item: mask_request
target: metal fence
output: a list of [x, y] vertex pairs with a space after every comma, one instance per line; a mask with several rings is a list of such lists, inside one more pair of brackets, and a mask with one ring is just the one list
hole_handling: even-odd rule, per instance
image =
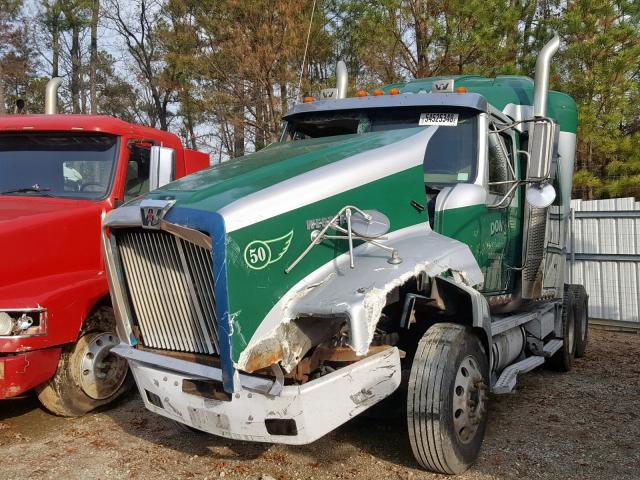
[[574, 199], [571, 203], [572, 211], [571, 228], [567, 240], [568, 246], [567, 277], [570, 283], [584, 284], [589, 296], [589, 312], [590, 318], [629, 327], [640, 328], [640, 203], [631, 198], [586, 201]]

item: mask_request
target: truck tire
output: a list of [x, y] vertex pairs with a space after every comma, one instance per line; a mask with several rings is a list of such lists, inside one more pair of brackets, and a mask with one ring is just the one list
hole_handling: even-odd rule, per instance
[[565, 288], [563, 300], [562, 315], [562, 335], [563, 345], [547, 362], [549, 367], [556, 371], [567, 372], [571, 370], [576, 351], [576, 333], [575, 304], [574, 291], [570, 288]]
[[580, 358], [584, 356], [586, 352], [588, 341], [588, 296], [583, 285], [568, 285], [567, 287], [571, 292], [571, 296], [573, 297], [574, 305], [576, 343], [575, 348], [575, 357]]
[[488, 358], [480, 340], [470, 329], [459, 325], [444, 323], [435, 325], [428, 330], [420, 341], [413, 362], [408, 385], [407, 416], [409, 438], [414, 456], [421, 466], [431, 471], [446, 474], [458, 474], [468, 469], [477, 458], [484, 437], [487, 421], [488, 383]]
[[112, 308], [104, 306], [96, 309], [87, 320], [76, 343], [64, 346], [55, 375], [47, 382], [36, 388], [38, 399], [47, 410], [56, 415], [68, 417], [77, 417], [114, 400], [131, 388], [133, 381], [126, 360], [111, 353], [110, 348], [120, 342], [115, 331], [115, 321]]

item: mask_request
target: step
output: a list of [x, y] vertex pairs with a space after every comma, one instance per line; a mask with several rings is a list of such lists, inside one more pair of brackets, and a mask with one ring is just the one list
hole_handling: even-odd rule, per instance
[[497, 381], [493, 387], [492, 391], [496, 394], [502, 394], [509, 393], [514, 389], [517, 382], [517, 375], [520, 373], [527, 373], [545, 362], [545, 358], [542, 356], [532, 356], [520, 361], [505, 368]]
[[525, 312], [504, 317], [496, 316], [492, 318], [491, 331], [492, 336], [495, 336], [508, 330], [510, 330], [521, 325], [529, 322], [537, 318], [539, 312], [536, 311], [532, 312]]
[[549, 358], [553, 356], [563, 345], [563, 339], [553, 339], [548, 342], [544, 344], [543, 350], [543, 354], [545, 358]]

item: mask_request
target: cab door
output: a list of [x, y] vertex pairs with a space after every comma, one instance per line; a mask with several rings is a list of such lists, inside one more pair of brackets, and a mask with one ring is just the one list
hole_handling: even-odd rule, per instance
[[519, 173], [519, 167], [515, 159], [517, 152], [515, 131], [503, 129], [504, 122], [497, 122], [495, 118], [491, 118], [487, 131], [487, 220], [482, 227], [482, 235], [486, 245], [486, 253], [485, 280], [482, 291], [486, 293], [509, 293], [513, 290], [514, 273], [520, 262], [520, 216], [519, 199], [520, 187], [515, 186]]
[[483, 113], [479, 120], [478, 160], [477, 177], [473, 183], [463, 183], [443, 189], [437, 196], [434, 228], [437, 232], [467, 244], [474, 255], [484, 275], [484, 283], [478, 288], [484, 293], [490, 295], [509, 293], [513, 290], [514, 268], [519, 267], [520, 243], [520, 207], [519, 188], [514, 188], [514, 181], [518, 178], [519, 170], [515, 157], [517, 149], [514, 132], [502, 130], [498, 125], [504, 125], [504, 120], [498, 121]]

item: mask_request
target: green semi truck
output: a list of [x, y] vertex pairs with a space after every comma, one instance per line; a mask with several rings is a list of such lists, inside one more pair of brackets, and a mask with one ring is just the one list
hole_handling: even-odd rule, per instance
[[426, 469], [446, 473], [464, 472], [477, 457], [485, 433], [489, 393], [511, 392], [519, 375], [545, 363], [567, 372], [575, 356], [584, 355], [587, 339], [587, 296], [582, 286], [565, 284], [565, 251], [577, 126], [576, 104], [568, 95], [548, 91], [550, 61], [560, 42], [555, 36], [538, 55], [535, 80], [515, 76], [425, 78], [347, 99], [345, 66], [338, 67], [338, 88], [322, 95], [327, 99], [296, 104], [285, 116], [281, 140], [260, 151], [176, 181], [109, 213], [103, 222], [103, 245], [121, 344], [111, 350], [127, 359], [147, 409], [194, 429], [241, 440], [294, 444], [310, 443], [399, 390], [406, 387], [408, 433], [415, 458]]

